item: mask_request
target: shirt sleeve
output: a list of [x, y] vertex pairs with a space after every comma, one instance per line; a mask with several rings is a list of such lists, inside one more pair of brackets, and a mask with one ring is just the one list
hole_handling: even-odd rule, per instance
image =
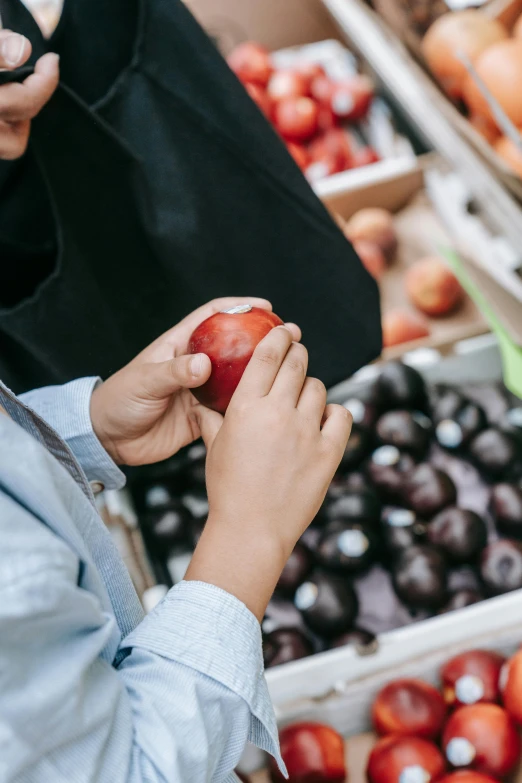
[[125, 483], [125, 477], [105, 450], [93, 430], [90, 414], [90, 404], [93, 391], [101, 382], [100, 378], [90, 377], [77, 380], [60, 386], [49, 386], [22, 394], [18, 399], [36, 413], [54, 429], [67, 444], [80, 464], [89, 481], [100, 481], [106, 489], [121, 489]]
[[69, 547], [14, 499], [0, 492], [0, 639], [0, 779], [6, 783], [35, 783], [42, 780], [64, 783], [220, 783], [231, 780], [248, 738], [280, 759], [275, 721], [263, 673], [259, 624], [246, 607], [234, 597], [208, 584], [185, 582], [172, 589], [164, 600], [121, 644], [128, 654], [116, 669], [100, 655], [113, 629], [114, 617], [105, 613], [95, 595], [77, 585], [82, 565]]

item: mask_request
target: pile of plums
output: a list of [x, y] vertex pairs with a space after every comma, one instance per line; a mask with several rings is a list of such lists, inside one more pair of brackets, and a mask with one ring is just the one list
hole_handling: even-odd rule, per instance
[[[383, 629], [358, 620], [360, 600], [370, 571], [384, 575], [380, 589], [393, 589], [406, 621], [469, 606], [483, 599], [522, 587], [522, 405], [508, 399], [506, 412], [495, 422], [489, 420], [485, 410], [455, 387], [428, 388], [417, 370], [400, 362], [388, 362], [357, 396], [344, 402], [353, 415], [353, 430], [340, 466], [317, 517], [296, 546], [285, 567], [263, 625], [265, 663], [267, 668], [350, 643], [365, 653], [376, 647], [374, 633]], [[181, 551], [185, 553], [196, 545], [207, 517], [204, 446], [197, 444], [164, 465], [160, 474], [131, 484], [146, 544], [165, 582], [166, 564]], [[481, 514], [458, 505], [457, 488], [449, 473], [461, 463], [474, 468], [489, 493], [489, 507]]]
[[[440, 673], [440, 689], [420, 679], [396, 679], [385, 685], [376, 696], [371, 712], [371, 720], [377, 737], [369, 755], [366, 770], [368, 783], [492, 783], [503, 780], [512, 773], [520, 760], [520, 743], [519, 728], [522, 724], [522, 649], [508, 660], [502, 655], [490, 650], [475, 649], [458, 654], [442, 666]], [[330, 726], [308, 722], [289, 725], [280, 731], [282, 757], [288, 769], [290, 783], [340, 783], [350, 778], [344, 738]], [[270, 770], [273, 783], [284, 780], [273, 761]]]
[[285, 143], [291, 155], [310, 181], [315, 181], [342, 171], [375, 163], [380, 160], [375, 150], [364, 142], [358, 124], [367, 117], [374, 95], [374, 85], [368, 77], [357, 73], [341, 81], [332, 78], [321, 64], [304, 59], [291, 68], [277, 69], [268, 50], [256, 42], [248, 41], [237, 46], [228, 56], [228, 63], [252, 99], [270, 121]]

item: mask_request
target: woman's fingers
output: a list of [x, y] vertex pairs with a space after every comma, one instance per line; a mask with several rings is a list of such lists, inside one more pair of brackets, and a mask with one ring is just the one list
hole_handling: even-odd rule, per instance
[[302, 391], [305, 382], [308, 365], [308, 353], [305, 347], [298, 343], [293, 343], [288, 351], [274, 380], [270, 393], [272, 397], [277, 399], [280, 404], [296, 407]]
[[348, 441], [351, 431], [353, 419], [351, 415], [343, 406], [335, 404], [328, 404], [325, 409], [321, 433], [327, 447], [327, 450], [336, 466], [338, 465], [342, 457]]
[[232, 399], [232, 405], [255, 398], [265, 397], [270, 392], [277, 376], [288, 352], [293, 343], [293, 336], [290, 330], [283, 326], [279, 326], [272, 329], [257, 346], [245, 370]]
[[10, 70], [19, 67], [25, 63], [31, 54], [32, 49], [29, 40], [23, 36], [8, 30], [0, 30], [0, 68]]
[[311, 420], [317, 421], [317, 425], [318, 431], [321, 425], [325, 411], [327, 396], [326, 386], [318, 379], [307, 377], [303, 387], [297, 405], [298, 411]]
[[14, 123], [33, 119], [48, 101], [56, 89], [59, 79], [59, 57], [53, 53], [47, 53], [37, 62], [33, 73], [21, 83], [11, 83], [0, 86], [0, 120], [9, 123]]

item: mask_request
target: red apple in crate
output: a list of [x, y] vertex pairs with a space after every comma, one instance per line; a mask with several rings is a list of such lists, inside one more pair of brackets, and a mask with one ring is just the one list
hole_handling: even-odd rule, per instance
[[242, 82], [252, 82], [260, 85], [265, 88], [274, 69], [273, 68], [268, 50], [256, 42], [250, 41], [238, 45], [230, 54], [227, 59], [228, 65]]
[[458, 708], [449, 719], [443, 733], [442, 746], [447, 759], [453, 767], [467, 767], [492, 776], [502, 778], [508, 775], [514, 768], [519, 760], [520, 748], [520, 740], [515, 723], [506, 710], [496, 704], [479, 703]]
[[353, 243], [354, 249], [368, 272], [379, 282], [386, 268], [386, 261], [380, 248], [374, 243], [361, 240]]
[[303, 142], [307, 141], [316, 133], [318, 125], [318, 104], [312, 99], [308, 97], [298, 97], [296, 98], [286, 98], [276, 103], [274, 110], [274, 120], [276, 128], [285, 139], [296, 142]]
[[365, 118], [368, 112], [374, 96], [374, 85], [370, 78], [364, 75], [358, 74], [345, 81], [335, 85], [331, 96], [330, 103], [332, 110], [337, 117], [343, 120], [351, 122], [355, 122]]
[[246, 83], [245, 88], [252, 99], [269, 120], [271, 118], [272, 110], [272, 102], [264, 89], [258, 85], [251, 83]]
[[424, 338], [429, 336], [430, 331], [425, 321], [416, 315], [404, 310], [398, 308], [388, 311], [382, 316], [383, 347], [391, 347], [400, 344]]
[[381, 159], [375, 150], [371, 146], [366, 146], [355, 151], [352, 158], [352, 167], [355, 168], [363, 167], [369, 165], [379, 162]]
[[434, 783], [440, 779], [446, 771], [446, 766], [444, 758], [439, 749], [430, 741], [415, 736], [388, 736], [379, 740], [371, 752], [368, 763], [367, 774], [370, 783]]
[[387, 210], [379, 208], [364, 208], [355, 213], [350, 219], [347, 224], [347, 233], [351, 241], [364, 240], [376, 243], [382, 250], [387, 260], [391, 261], [397, 249], [397, 238], [391, 213]]
[[414, 305], [422, 312], [431, 316], [440, 316], [448, 313], [455, 309], [462, 301], [464, 293], [457, 279], [446, 263], [434, 256], [421, 259], [413, 264], [406, 272], [405, 281], [407, 294]]
[[522, 725], [522, 650], [520, 650], [514, 655], [513, 655], [505, 665], [500, 675], [500, 684], [502, 699], [504, 706], [513, 719], [520, 725]]
[[440, 672], [444, 698], [448, 706], [452, 707], [473, 704], [479, 702], [498, 702], [500, 698], [499, 675], [505, 661], [505, 657], [495, 652], [487, 650], [470, 650], [455, 656], [445, 663]]
[[304, 145], [291, 142], [286, 143], [287, 148], [291, 155], [294, 159], [298, 166], [304, 171], [308, 166], [310, 162], [310, 156], [307, 149]]
[[[280, 732], [280, 741], [281, 755], [287, 767], [290, 783], [344, 783], [346, 776], [344, 740], [332, 727], [318, 723], [304, 722], [285, 727]], [[273, 781], [281, 781], [285, 780], [276, 766], [275, 762], [271, 759], [271, 776]]]
[[289, 69], [274, 72], [270, 79], [267, 88], [267, 92], [272, 101], [279, 101], [288, 98], [294, 98], [307, 96], [309, 94], [310, 82], [304, 74]]
[[488, 775], [472, 770], [460, 770], [444, 776], [438, 783], [499, 783], [496, 779]]
[[372, 718], [375, 729], [379, 734], [407, 735], [433, 739], [440, 735], [446, 715], [446, 705], [439, 691], [431, 685], [421, 680], [404, 678], [393, 681], [384, 686], [375, 699], [372, 709]]
[[208, 407], [220, 412], [224, 413], [250, 359], [257, 345], [272, 328], [283, 324], [280, 318], [273, 313], [250, 305], [242, 305], [226, 311], [214, 314], [200, 324], [191, 335], [188, 349], [190, 354], [203, 353], [209, 356], [212, 364], [211, 376], [205, 384], [192, 391], [198, 401]]

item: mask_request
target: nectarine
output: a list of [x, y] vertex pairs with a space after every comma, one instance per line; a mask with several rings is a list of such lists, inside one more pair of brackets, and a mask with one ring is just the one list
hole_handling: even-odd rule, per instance
[[346, 230], [348, 236], [352, 242], [363, 240], [376, 243], [381, 249], [388, 262], [391, 261], [397, 249], [397, 237], [393, 222], [393, 218], [390, 212], [384, 209], [378, 208], [365, 208], [356, 212], [348, 222]]
[[383, 343], [384, 347], [389, 347], [423, 338], [429, 336], [430, 331], [425, 321], [419, 317], [407, 311], [399, 309], [395, 309], [383, 314], [382, 321]]
[[406, 291], [413, 304], [422, 312], [431, 316], [445, 315], [454, 309], [463, 299], [463, 290], [454, 274], [442, 260], [434, 256], [430, 256], [415, 262], [408, 270], [405, 277]]

